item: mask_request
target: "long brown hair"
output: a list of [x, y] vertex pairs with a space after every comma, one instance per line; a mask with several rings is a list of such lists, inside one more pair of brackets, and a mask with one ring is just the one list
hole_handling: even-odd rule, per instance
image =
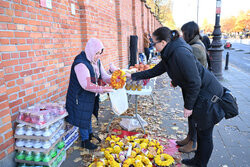
[[196, 35], [199, 35], [199, 38], [202, 39], [201, 35], [200, 34], [199, 26], [193, 21], [186, 23], [181, 27], [181, 31], [183, 32], [183, 36], [184, 40], [188, 43], [189, 42], [193, 39], [194, 39]]

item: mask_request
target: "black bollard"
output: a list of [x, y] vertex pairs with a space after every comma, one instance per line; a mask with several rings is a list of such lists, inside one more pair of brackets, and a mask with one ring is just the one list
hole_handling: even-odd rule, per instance
[[228, 66], [229, 58], [229, 52], [227, 52], [226, 56], [225, 69], [226, 70], [228, 70]]

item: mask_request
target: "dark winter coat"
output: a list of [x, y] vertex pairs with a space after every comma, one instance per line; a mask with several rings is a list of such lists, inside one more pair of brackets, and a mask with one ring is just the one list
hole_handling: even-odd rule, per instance
[[202, 38], [202, 41], [205, 46], [207, 51], [209, 51], [207, 50], [211, 47], [210, 44], [210, 40], [205, 34]]
[[74, 68], [77, 64], [81, 63], [85, 64], [88, 69], [90, 73], [91, 78], [91, 82], [96, 84], [96, 80], [94, 70], [90, 62], [86, 57], [86, 56], [85, 52], [81, 52], [75, 59], [72, 65], [71, 70], [69, 85], [66, 98], [66, 109], [69, 114], [66, 118], [67, 119], [65, 120], [71, 124], [84, 129], [90, 129], [91, 117], [93, 113], [97, 118], [98, 116], [99, 102], [99, 95], [95, 96], [96, 93], [91, 92], [83, 89], [78, 81]]
[[184, 101], [184, 106], [186, 109], [193, 110], [193, 117], [196, 124], [199, 129], [203, 130], [208, 128], [219, 122], [224, 116], [224, 112], [219, 107], [217, 103], [215, 104], [210, 103], [210, 98], [209, 100], [204, 97], [200, 94], [200, 90], [202, 89], [215, 95], [221, 97], [223, 93], [223, 87], [215, 77], [215, 76], [202, 66], [192, 53], [192, 48], [181, 38], [176, 39], [176, 40], [169, 42], [161, 52], [162, 61], [153, 68], [149, 70], [132, 74], [132, 79], [135, 80], [146, 79], [161, 75], [166, 71], [172, 80], [175, 85], [181, 87]]

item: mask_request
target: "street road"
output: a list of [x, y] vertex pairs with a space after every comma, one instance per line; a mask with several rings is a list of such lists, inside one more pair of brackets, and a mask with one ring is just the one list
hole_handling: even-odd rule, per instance
[[[225, 60], [227, 52], [229, 53], [229, 69], [231, 65], [249, 74], [250, 74], [250, 45], [243, 44], [237, 43], [232, 43], [232, 48], [230, 49], [224, 49], [223, 54], [223, 60]], [[225, 65], [223, 62], [223, 70], [225, 66]]]

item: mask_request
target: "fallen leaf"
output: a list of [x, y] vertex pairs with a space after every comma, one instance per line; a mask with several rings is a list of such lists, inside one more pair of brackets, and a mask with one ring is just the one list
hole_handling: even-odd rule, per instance
[[175, 139], [176, 140], [177, 139], [176, 136], [172, 135], [170, 135], [169, 138], [171, 139]]
[[78, 146], [74, 146], [73, 149], [75, 150], [79, 150], [81, 148]]
[[81, 154], [79, 155], [83, 155], [82, 156], [90, 153], [88, 151], [84, 151], [79, 153]]
[[180, 131], [175, 132], [178, 134], [184, 134], [186, 132]]
[[180, 129], [179, 128], [179, 127], [174, 126], [176, 127], [171, 127], [171, 129], [176, 130]]
[[83, 159], [81, 157], [77, 157], [79, 158], [74, 159], [75, 164], [76, 163], [80, 161], [81, 160]]

